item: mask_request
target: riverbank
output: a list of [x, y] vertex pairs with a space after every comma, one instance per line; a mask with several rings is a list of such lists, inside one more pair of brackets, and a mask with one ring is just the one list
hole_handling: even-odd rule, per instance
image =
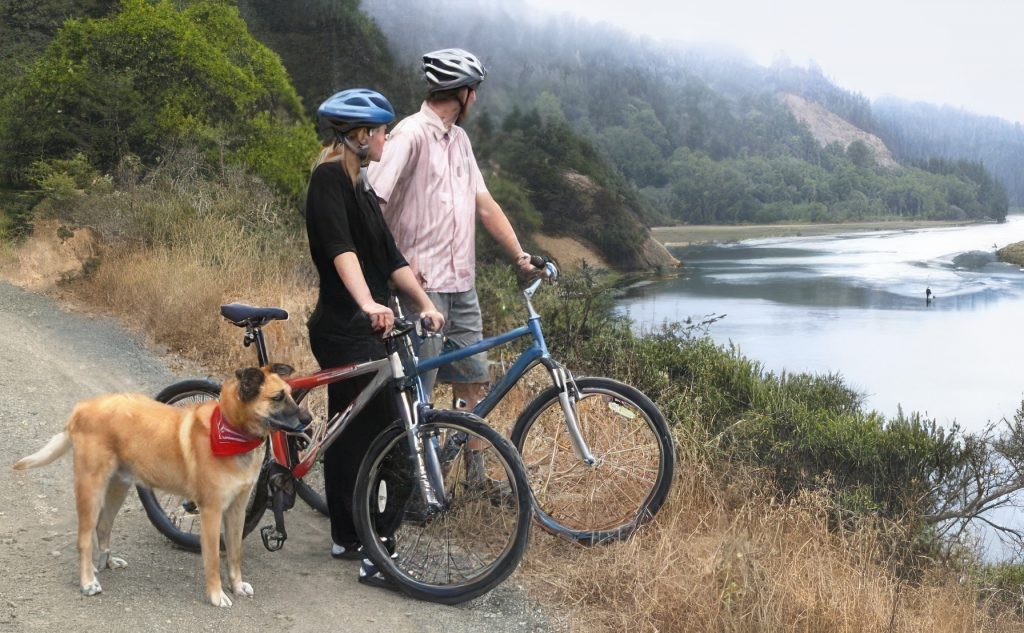
[[750, 239], [782, 237], [828, 235], [852, 232], [906, 230], [960, 226], [973, 223], [962, 221], [873, 221], [869, 222], [795, 224], [693, 225], [653, 227], [651, 231], [652, 236], [667, 247], [679, 247], [697, 244], [720, 242], [732, 242]]

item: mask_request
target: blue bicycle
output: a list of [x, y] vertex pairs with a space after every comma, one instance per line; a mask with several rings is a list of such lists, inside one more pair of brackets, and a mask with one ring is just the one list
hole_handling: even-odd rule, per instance
[[[429, 359], [419, 360], [406, 348], [406, 374], [412, 377], [526, 337], [532, 341], [472, 412], [485, 420], [532, 368], [539, 364], [546, 369], [552, 384], [533, 398], [518, 417], [511, 431], [511, 441], [520, 453], [528, 476], [536, 519], [545, 530], [589, 545], [628, 537], [657, 513], [669, 493], [674, 465], [674, 447], [667, 422], [655, 404], [647, 396], [630, 386], [607, 377], [576, 377], [550, 355], [532, 299], [543, 282], [556, 280], [559, 272], [553, 263], [541, 260], [534, 263], [545, 272], [521, 291], [528, 315], [525, 325], [467, 347], [451, 350]], [[182, 499], [143, 498], [150, 518], [161, 531], [175, 542], [189, 541], [196, 525], [176, 518], [181, 513]], [[300, 497], [313, 507], [325, 513], [321, 469], [317, 466], [295, 484]], [[316, 424], [326, 425], [326, 389], [318, 388], [306, 396]], [[211, 388], [209, 395], [190, 390], [188, 399], [218, 396]]]

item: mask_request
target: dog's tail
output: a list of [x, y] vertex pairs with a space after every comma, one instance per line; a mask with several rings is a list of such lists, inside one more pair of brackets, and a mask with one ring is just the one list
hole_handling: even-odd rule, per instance
[[63, 431], [52, 437], [44, 447], [35, 453], [25, 457], [14, 464], [13, 468], [16, 470], [22, 470], [46, 465], [56, 460], [70, 450], [72, 445], [70, 437], [67, 431]]

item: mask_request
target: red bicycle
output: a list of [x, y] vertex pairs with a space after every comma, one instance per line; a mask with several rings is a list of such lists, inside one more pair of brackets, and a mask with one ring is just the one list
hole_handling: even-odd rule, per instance
[[[367, 556], [408, 595], [450, 605], [477, 597], [501, 583], [518, 565], [527, 544], [531, 513], [530, 490], [519, 455], [511, 443], [472, 413], [433, 409], [425, 400], [418, 376], [406, 366], [414, 361], [408, 336], [416, 327], [415, 321], [398, 320], [385, 341], [387, 356], [379, 360], [343, 366], [289, 379], [296, 401], [301, 403], [330, 383], [369, 375], [369, 381], [349, 407], [331, 418], [314, 413], [314, 421], [301, 432], [273, 431], [267, 445], [266, 460], [247, 506], [244, 534], [250, 534], [268, 509], [272, 509], [275, 522], [260, 529], [263, 544], [272, 552], [281, 548], [287, 538], [283, 512], [292, 507], [296, 495], [323, 504], [322, 498], [307, 480], [307, 474], [353, 418], [383, 389], [389, 391], [401, 418], [375, 438], [361, 465], [355, 489], [357, 530]], [[139, 494], [151, 522], [172, 541], [197, 552], [198, 509], [189, 501], [140, 486]], [[232, 304], [221, 307], [221, 315], [245, 330], [244, 345], [254, 345], [260, 367], [270, 363], [262, 328], [273, 320], [288, 319], [285, 310]], [[163, 389], [157, 400], [183, 406], [219, 396], [219, 385], [206, 380], [187, 380]], [[383, 537], [393, 534], [391, 550]]]

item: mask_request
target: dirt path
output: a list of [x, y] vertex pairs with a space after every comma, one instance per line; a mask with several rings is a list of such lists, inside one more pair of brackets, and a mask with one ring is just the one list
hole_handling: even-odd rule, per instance
[[75, 401], [109, 391], [138, 391], [151, 394], [178, 378], [202, 376], [195, 368], [171, 369], [167, 362], [147, 350], [113, 320], [62, 311], [51, 300], [0, 282], [0, 428], [4, 431], [0, 491], [0, 631], [275, 631], [501, 632], [550, 630], [551, 625], [518, 585], [516, 574], [491, 594], [456, 608], [418, 602], [383, 590], [364, 587], [356, 582], [358, 562], [330, 560], [328, 522], [300, 503], [288, 514], [290, 539], [281, 552], [269, 553], [255, 537], [245, 540], [243, 572], [256, 591], [254, 600], [239, 599], [231, 609], [218, 609], [204, 602], [200, 557], [175, 548], [151, 526], [133, 494], [114, 525], [114, 552], [129, 561], [127, 569], [102, 571], [103, 594], [88, 599], [78, 594], [76, 528], [69, 457], [41, 469], [15, 473], [9, 466], [20, 457], [33, 452], [62, 427]]

